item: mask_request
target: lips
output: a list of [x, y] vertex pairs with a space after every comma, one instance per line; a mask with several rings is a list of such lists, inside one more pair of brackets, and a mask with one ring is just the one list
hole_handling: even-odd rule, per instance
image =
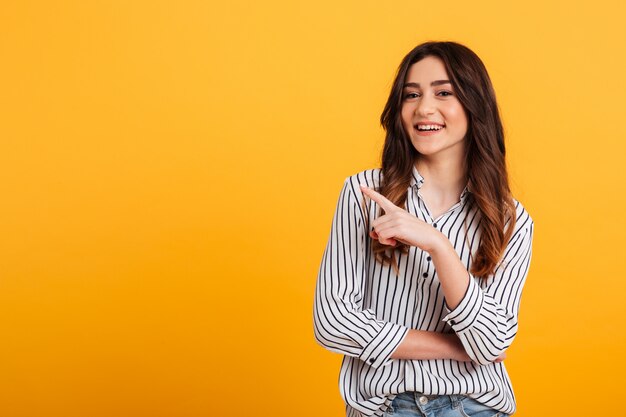
[[428, 121], [424, 122], [420, 122], [414, 125], [414, 127], [418, 134], [422, 135], [429, 134], [433, 134], [438, 132], [445, 128], [444, 124]]
[[416, 128], [419, 131], [438, 131], [444, 128], [444, 126], [440, 125], [433, 124], [430, 124], [426, 125], [416, 125], [415, 129]]
[[423, 121], [425, 122], [420, 122], [414, 125], [414, 128], [418, 136], [429, 136], [437, 134], [445, 128], [445, 124], [429, 121]]
[[440, 130], [440, 129], [445, 127], [445, 124], [426, 120], [428, 121], [423, 121], [419, 122], [414, 125], [415, 129], [422, 131], [435, 130]]

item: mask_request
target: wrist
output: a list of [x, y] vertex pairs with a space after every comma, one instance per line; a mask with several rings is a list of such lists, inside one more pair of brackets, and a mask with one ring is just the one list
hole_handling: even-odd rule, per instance
[[451, 248], [454, 250], [450, 242], [447, 237], [440, 232], [436, 230], [436, 236], [431, 247], [428, 251], [430, 255], [434, 257], [444, 253]]

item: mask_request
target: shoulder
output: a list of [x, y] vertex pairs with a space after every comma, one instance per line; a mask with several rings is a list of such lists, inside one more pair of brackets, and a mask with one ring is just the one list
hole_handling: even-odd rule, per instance
[[364, 221], [368, 218], [367, 214], [369, 211], [371, 202], [366, 199], [361, 190], [360, 185], [375, 189], [378, 189], [381, 182], [381, 177], [382, 173], [381, 169], [368, 169], [349, 176], [345, 179], [340, 198], [340, 205], [344, 202], [351, 202], [355, 208], [354, 212], [359, 214]]
[[529, 212], [526, 208], [520, 201], [513, 197], [513, 201], [516, 209], [516, 217], [515, 232], [524, 231], [532, 233], [534, 222]]
[[372, 188], [378, 189], [382, 178], [382, 173], [381, 169], [378, 168], [374, 169], [370, 169], [359, 172], [349, 176], [345, 180], [345, 186], [349, 187], [354, 191], [357, 196], [361, 194], [359, 186], [362, 185]]

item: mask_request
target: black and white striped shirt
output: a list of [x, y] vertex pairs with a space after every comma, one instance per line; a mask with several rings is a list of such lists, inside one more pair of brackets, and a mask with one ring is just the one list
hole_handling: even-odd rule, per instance
[[[503, 257], [494, 274], [486, 279], [472, 278], [465, 296], [453, 311], [448, 310], [437, 274], [428, 253], [411, 246], [407, 255], [397, 252], [399, 275], [390, 267], [377, 262], [371, 250], [368, 219], [374, 219], [379, 212], [376, 203], [363, 198], [359, 184], [378, 189], [381, 171], [377, 169], [361, 172], [346, 179], [339, 198], [329, 240], [323, 256], [316, 286], [314, 308], [314, 331], [316, 340], [325, 348], [345, 355], [340, 370], [340, 392], [346, 404], [348, 417], [381, 416], [397, 393], [415, 391], [431, 395], [464, 394], [486, 405], [509, 414], [515, 411], [515, 399], [504, 363], [492, 363], [501, 351], [510, 345], [517, 331], [520, 297], [530, 264], [533, 229], [533, 221], [522, 205], [516, 200], [517, 223]], [[471, 190], [465, 188], [458, 203], [436, 219], [432, 217], [419, 192], [424, 180], [415, 167], [407, 196], [406, 210], [439, 230], [451, 241], [464, 265], [469, 269], [480, 242], [480, 213], [467, 198]], [[407, 334], [409, 328], [441, 332], [456, 332], [473, 362], [462, 362], [451, 360], [402, 360], [389, 358]]]

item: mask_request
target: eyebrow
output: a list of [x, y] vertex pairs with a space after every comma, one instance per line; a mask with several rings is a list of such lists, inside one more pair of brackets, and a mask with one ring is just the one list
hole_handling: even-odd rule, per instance
[[[450, 84], [452, 83], [448, 80], [436, 80], [430, 83], [431, 86], [436, 86], [444, 84]], [[421, 84], [417, 83], [411, 82], [409, 83], [405, 83], [403, 87], [403, 88], [412, 87], [419, 88]]]

